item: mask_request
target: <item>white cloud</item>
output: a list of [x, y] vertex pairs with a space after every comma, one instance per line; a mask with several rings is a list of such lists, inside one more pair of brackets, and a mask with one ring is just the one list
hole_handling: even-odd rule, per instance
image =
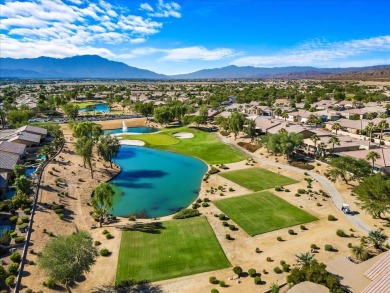
[[156, 9], [156, 11], [147, 15], [154, 17], [165, 18], [171, 17], [180, 18], [181, 16], [181, 12], [180, 14], [181, 7], [178, 3], [174, 2], [169, 2], [165, 3], [163, 0], [159, 0]]
[[242, 57], [233, 61], [232, 64], [240, 66], [275, 66], [314, 65], [329, 64], [329, 62], [344, 59], [346, 58], [359, 56], [375, 52], [390, 52], [390, 35], [387, 36], [380, 36], [367, 39], [353, 40], [333, 43], [321, 41], [314, 41], [306, 43], [287, 51], [282, 51], [272, 55], [263, 55]]
[[147, 3], [142, 3], [140, 6], [140, 10], [144, 10], [152, 12], [155, 10], [151, 7], [151, 5]]
[[197, 60], [201, 60], [212, 61], [219, 60], [232, 57], [237, 55], [234, 50], [226, 48], [221, 48], [213, 49], [209, 50], [204, 47], [200, 46], [192, 46], [194, 47], [177, 48], [175, 49], [165, 50], [166, 55], [159, 60], [166, 61], [174, 61]]

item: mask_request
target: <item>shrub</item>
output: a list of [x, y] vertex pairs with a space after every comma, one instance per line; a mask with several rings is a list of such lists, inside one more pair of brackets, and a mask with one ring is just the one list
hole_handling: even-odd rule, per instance
[[290, 192], [290, 190], [288, 189], [284, 189], [285, 192]]
[[12, 231], [9, 235], [12, 237], [10, 238], [16, 238], [18, 234], [15, 230], [13, 233]]
[[27, 228], [28, 227], [28, 223], [23, 223], [19, 225], [18, 226], [19, 230], [23, 230]]
[[213, 276], [209, 278], [209, 283], [214, 284], [218, 284], [219, 282], [215, 276]]
[[8, 273], [12, 275], [16, 275], [18, 271], [19, 265], [18, 263], [13, 263], [9, 265], [7, 269]]
[[254, 278], [254, 282], [256, 285], [260, 285], [262, 281], [261, 278], [262, 277], [257, 276], [255, 277]]
[[218, 293], [220, 292], [216, 289], [214, 287], [211, 291], [211, 293]]
[[347, 237], [347, 234], [341, 229], [337, 229], [336, 231], [336, 235], [342, 237]]
[[108, 234], [110, 232], [108, 230], [104, 229], [102, 232], [103, 235]]
[[107, 240], [114, 238], [110, 233], [106, 233], [108, 234], [105, 234], [106, 239], [109, 239]]
[[283, 241], [282, 237], [278, 236], [277, 239], [279, 241]]
[[350, 248], [352, 248], [352, 243], [348, 243], [347, 247]]
[[23, 243], [25, 240], [24, 236], [19, 236], [15, 238], [15, 243], [20, 244], [18, 243]]
[[311, 244], [311, 249], [315, 249], [316, 250], [321, 249], [315, 244]]
[[281, 274], [282, 272], [282, 271], [279, 267], [275, 267], [274, 270], [275, 273], [277, 274]]
[[222, 287], [227, 287], [226, 283], [223, 281], [219, 281], [219, 285]]
[[240, 266], [236, 266], [233, 268], [233, 272], [239, 276], [242, 274], [243, 270]]
[[66, 216], [62, 213], [61, 213], [59, 214], [58, 215], [59, 219], [63, 220], [65, 217]]
[[232, 240], [232, 238], [230, 234], [226, 234], [225, 237], [227, 240]]
[[35, 262], [33, 260], [29, 260], [28, 263], [30, 265], [35, 265]]
[[202, 199], [198, 198], [196, 201], [196, 203], [202, 203]]
[[94, 240], [94, 245], [97, 246], [101, 245], [101, 242], [96, 240], [95, 242]]
[[289, 229], [288, 232], [290, 235], [295, 235], [296, 234], [293, 229]]
[[268, 262], [272, 262], [272, 261], [271, 257], [267, 257], [266, 260]]
[[212, 167], [208, 172], [209, 175], [212, 175], [217, 173], [221, 171], [220, 170], [214, 167]]
[[237, 230], [236, 226], [234, 225], [229, 225], [229, 229], [233, 231]]
[[337, 221], [338, 220], [335, 216], [331, 215], [328, 215], [328, 221]]
[[205, 202], [203, 202], [202, 205], [202, 207], [209, 207], [209, 203]]
[[303, 225], [301, 225], [300, 228], [302, 230], [308, 230], [307, 227], [306, 227]]
[[225, 214], [219, 214], [218, 216], [220, 220], [226, 220], [227, 216], [226, 218]]
[[234, 192], [235, 191], [231, 186], [229, 189], [229, 192]]
[[285, 263], [285, 264], [282, 265], [282, 268], [284, 272], [289, 272], [290, 270], [290, 265]]
[[99, 253], [100, 255], [105, 257], [109, 255], [110, 253], [108, 249], [104, 248], [100, 250]]
[[297, 193], [298, 192], [300, 194], [305, 194], [306, 192], [306, 190], [304, 189], [298, 189]]
[[256, 275], [256, 270], [252, 268], [248, 270], [248, 273], [251, 277], [255, 277]]
[[246, 142], [239, 142], [236, 144], [240, 146], [241, 147], [242, 147], [250, 152], [252, 152], [252, 153], [256, 151], [256, 150], [260, 147], [255, 144], [251, 144]]
[[8, 287], [12, 287], [15, 283], [15, 276], [11, 275], [12, 276], [7, 277], [5, 281], [5, 282]]
[[18, 217], [16, 214], [15, 216], [11, 216], [9, 219], [11, 223], [16, 223], [18, 219]]
[[49, 278], [49, 279], [43, 282], [43, 285], [48, 288], [50, 289], [54, 289], [56, 285], [55, 281], [51, 278]]
[[193, 217], [195, 217], [200, 215], [200, 212], [198, 210], [190, 209], [184, 209], [182, 210], [173, 216], [173, 219], [183, 219]]
[[22, 216], [21, 219], [23, 223], [28, 223], [30, 219], [29, 216]]
[[223, 221], [222, 224], [224, 227], [228, 227], [229, 225], [229, 223], [225, 221]]
[[25, 293], [33, 293], [33, 290], [31, 289], [26, 289]]
[[206, 202], [210, 202], [210, 199], [206, 197], [206, 199], [205, 197], [203, 201]]
[[314, 166], [307, 163], [294, 161], [289, 163], [290, 165], [298, 168], [306, 170], [310, 170], [314, 169]]
[[30, 215], [31, 211], [31, 209], [30, 208], [27, 208], [23, 209], [23, 211], [26, 215]]
[[277, 192], [282, 191], [282, 188], [280, 187], [275, 187], [275, 191], [279, 191]]
[[56, 209], [53, 211], [57, 214], [59, 214], [63, 213], [64, 210], [62, 209]]
[[21, 256], [19, 252], [16, 251], [14, 252], [10, 255], [10, 260], [14, 262], [15, 263], [19, 263], [21, 260]]
[[325, 250], [328, 251], [332, 251], [333, 250], [333, 246], [329, 244], [326, 244], [325, 246]]

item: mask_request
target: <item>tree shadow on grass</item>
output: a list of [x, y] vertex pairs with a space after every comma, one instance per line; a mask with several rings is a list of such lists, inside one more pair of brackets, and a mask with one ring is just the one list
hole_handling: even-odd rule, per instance
[[163, 291], [159, 285], [149, 284], [151, 283], [144, 283], [146, 284], [133, 285], [125, 287], [117, 287], [109, 285], [102, 286], [98, 288], [94, 288], [94, 289], [90, 291], [93, 293], [163, 293]]
[[135, 231], [153, 234], [160, 234], [161, 232], [161, 230], [165, 229], [162, 222], [154, 222], [150, 223], [136, 223], [132, 225], [126, 225], [120, 226], [117, 228], [123, 231]]

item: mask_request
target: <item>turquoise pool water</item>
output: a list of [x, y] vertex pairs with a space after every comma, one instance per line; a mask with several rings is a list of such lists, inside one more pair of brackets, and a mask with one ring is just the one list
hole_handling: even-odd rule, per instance
[[79, 113], [88, 112], [88, 111], [103, 112], [110, 112], [109, 108], [107, 104], [96, 104], [96, 105], [84, 108], [79, 109]]
[[104, 133], [114, 134], [131, 133], [153, 133], [159, 131], [159, 129], [158, 128], [148, 127], [128, 127], [126, 132], [124, 132], [122, 128], [114, 129], [104, 130]]
[[111, 212], [115, 215], [120, 216], [126, 216], [133, 213], [138, 213], [145, 209], [148, 217], [159, 217], [169, 215], [179, 210], [188, 206], [197, 198], [200, 188], [201, 181], [207, 169], [207, 165], [201, 161], [191, 157], [173, 153], [146, 148], [133, 146], [122, 146], [116, 159], [114, 161], [123, 169], [117, 177], [110, 181], [115, 191], [114, 206]]
[[37, 168], [29, 167], [30, 168], [26, 168], [25, 176], [28, 177], [29, 176], [34, 172], [35, 172]]
[[9, 225], [1, 225], [0, 228], [0, 235], [1, 235], [7, 231], [10, 231], [12, 227]]

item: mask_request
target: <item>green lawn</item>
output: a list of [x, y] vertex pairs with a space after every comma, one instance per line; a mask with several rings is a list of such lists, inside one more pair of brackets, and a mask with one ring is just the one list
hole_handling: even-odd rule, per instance
[[179, 139], [178, 139], [174, 137], [169, 134], [163, 133], [153, 133], [155, 134], [150, 134], [130, 135], [124, 135], [120, 136], [126, 139], [136, 139], [141, 140], [145, 142], [146, 146], [151, 146], [151, 147], [155, 146], [170, 145], [179, 143]]
[[[179, 128], [173, 128], [163, 129], [156, 138], [151, 137], [157, 134], [145, 134], [141, 136], [139, 135], [133, 135], [123, 136], [129, 139], [139, 139], [144, 140], [147, 146], [159, 149], [183, 154], [199, 158], [210, 164], [223, 164], [236, 162], [244, 160], [247, 156], [233, 147], [222, 142], [214, 133], [206, 132], [186, 127], [181, 127]], [[176, 139], [171, 135], [176, 132], [189, 132], [194, 134], [194, 138], [188, 139]], [[167, 141], [166, 137], [161, 135], [166, 135], [172, 138], [171, 144], [163, 143], [156, 141], [152, 141], [157, 138], [158, 141], [160, 138], [165, 142]]]
[[271, 188], [278, 186], [282, 186], [290, 184], [296, 183], [297, 181], [279, 174], [264, 169], [258, 168], [250, 168], [241, 170], [224, 172], [219, 175], [223, 177], [244, 187], [254, 191], [258, 191]]
[[258, 192], [253, 194], [215, 201], [214, 204], [224, 213], [241, 227], [245, 231], [252, 236], [300, 224], [317, 220], [317, 218], [306, 212], [290, 204], [286, 201], [269, 192]]
[[121, 281], [130, 279], [154, 281], [173, 278], [209, 271], [226, 268], [231, 266], [205, 217], [198, 217], [182, 220], [174, 220], [162, 223], [165, 229], [161, 230], [161, 234], [156, 234], [134, 231], [129, 231], [123, 232], [121, 242], [116, 279], [117, 283]]
[[76, 101], [71, 103], [77, 105], [81, 108], [85, 108], [91, 106], [93, 106], [99, 103], [95, 102], [96, 101], [88, 101], [78, 102]]

